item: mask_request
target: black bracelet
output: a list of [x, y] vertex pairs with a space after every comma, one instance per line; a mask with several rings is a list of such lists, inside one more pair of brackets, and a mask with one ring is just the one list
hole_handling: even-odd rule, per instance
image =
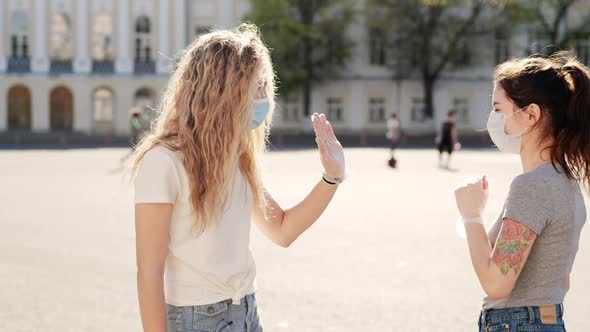
[[331, 185], [337, 185], [337, 183], [329, 181], [324, 177], [326, 176], [322, 176], [322, 180], [328, 184]]

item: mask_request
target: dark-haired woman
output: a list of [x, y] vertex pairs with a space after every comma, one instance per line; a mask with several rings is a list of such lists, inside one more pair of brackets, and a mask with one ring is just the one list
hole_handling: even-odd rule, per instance
[[586, 219], [586, 214], [580, 182], [588, 186], [590, 179], [590, 71], [569, 53], [560, 53], [548, 58], [535, 57], [511, 60], [496, 68], [493, 107], [487, 126], [491, 138], [500, 150], [521, 155], [523, 173], [514, 178], [499, 217], [486, 235], [482, 215], [488, 196], [488, 183], [485, 176], [455, 190], [457, 205], [465, 225], [471, 258], [475, 271], [486, 294], [479, 320], [480, 331], [565, 331], [562, 303], [569, 288], [569, 277], [578, 248], [581, 231]]

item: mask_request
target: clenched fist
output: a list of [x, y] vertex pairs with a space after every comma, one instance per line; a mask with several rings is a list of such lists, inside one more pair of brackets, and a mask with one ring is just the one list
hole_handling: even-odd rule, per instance
[[486, 206], [489, 194], [486, 176], [484, 177], [460, 186], [455, 191], [455, 196], [458, 210], [462, 218], [463, 222], [477, 222], [483, 224], [482, 214]]

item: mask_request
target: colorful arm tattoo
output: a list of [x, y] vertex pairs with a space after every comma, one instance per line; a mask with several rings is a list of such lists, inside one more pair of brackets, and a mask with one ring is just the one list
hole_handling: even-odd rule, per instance
[[525, 226], [515, 221], [509, 219], [505, 219], [502, 224], [501, 233], [497, 240], [492, 257], [493, 262], [499, 267], [502, 274], [507, 275], [512, 268], [517, 276], [521, 271], [526, 258], [525, 253], [530, 249], [532, 242], [536, 239], [536, 234], [531, 230]]

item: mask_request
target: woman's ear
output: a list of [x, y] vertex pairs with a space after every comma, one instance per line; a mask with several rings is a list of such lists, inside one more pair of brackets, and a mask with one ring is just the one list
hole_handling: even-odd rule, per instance
[[531, 127], [539, 122], [541, 118], [541, 110], [538, 104], [532, 103], [527, 108], [528, 122]]
[[266, 88], [266, 82], [259, 82], [259, 84], [256, 92], [255, 99], [263, 99], [267, 97]]

